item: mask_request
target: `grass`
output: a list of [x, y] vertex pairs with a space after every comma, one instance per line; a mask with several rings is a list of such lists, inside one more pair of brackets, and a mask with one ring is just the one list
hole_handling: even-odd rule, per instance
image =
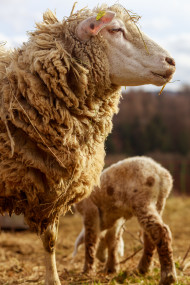
[[[142, 253], [142, 250], [125, 263], [121, 265], [121, 269], [118, 274], [109, 276], [102, 273], [103, 266], [100, 262], [97, 265], [98, 274], [91, 277], [82, 273], [84, 258], [84, 246], [81, 246], [78, 253], [73, 260], [72, 253], [75, 240], [81, 230], [82, 221], [79, 215], [76, 214], [72, 215], [68, 215], [60, 220], [59, 236], [57, 244], [57, 265], [61, 283], [65, 285], [98, 285], [109, 284], [111, 285], [122, 284], [126, 285], [131, 284], [155, 285], [159, 283], [160, 273], [160, 268], [157, 255], [155, 255], [152, 270], [145, 276], [133, 274], [133, 271], [136, 267]], [[14, 285], [19, 284], [44, 285], [44, 273], [45, 269], [43, 263], [43, 250], [41, 240], [34, 234], [29, 231], [23, 232], [2, 232], [0, 239], [0, 285]], [[168, 199], [165, 211], [163, 216], [164, 222], [170, 226], [173, 237], [174, 258], [178, 277], [178, 285], [190, 285], [190, 252], [183, 262], [183, 259], [189, 247], [190, 243], [189, 239], [190, 233], [190, 198], [184, 197], [172, 197]], [[124, 234], [125, 246], [125, 255], [123, 259], [132, 254], [138, 248], [140, 244], [138, 240], [141, 230], [135, 218], [133, 218], [126, 223], [126, 230]], [[131, 235], [138, 237], [135, 240]]]

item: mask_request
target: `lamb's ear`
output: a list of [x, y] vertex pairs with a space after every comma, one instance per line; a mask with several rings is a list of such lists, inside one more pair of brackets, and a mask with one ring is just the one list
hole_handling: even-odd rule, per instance
[[98, 20], [97, 21], [97, 16], [93, 16], [86, 19], [79, 23], [79, 24], [76, 29], [76, 34], [79, 39], [83, 41], [86, 41], [90, 39], [90, 37], [95, 36], [99, 33], [101, 29], [102, 29], [112, 21], [115, 16], [115, 13], [111, 11], [106, 11], [104, 15]]

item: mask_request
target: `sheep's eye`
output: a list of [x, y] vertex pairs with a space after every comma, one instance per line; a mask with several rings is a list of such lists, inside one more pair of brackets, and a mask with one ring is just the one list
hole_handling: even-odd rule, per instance
[[109, 32], [112, 33], [122, 32], [123, 33], [124, 32], [122, 28], [112, 28], [114, 29], [110, 29]]

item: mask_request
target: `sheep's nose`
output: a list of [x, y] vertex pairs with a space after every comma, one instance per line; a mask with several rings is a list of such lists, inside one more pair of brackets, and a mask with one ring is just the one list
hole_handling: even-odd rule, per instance
[[173, 58], [167, 57], [165, 59], [168, 64], [174, 66], [175, 66], [175, 62]]

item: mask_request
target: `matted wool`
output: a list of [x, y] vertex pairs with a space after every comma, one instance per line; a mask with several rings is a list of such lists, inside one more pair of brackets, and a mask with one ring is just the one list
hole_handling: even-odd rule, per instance
[[[75, 35], [76, 26], [80, 21], [94, 13], [88, 10], [81, 10], [60, 22], [52, 12], [48, 10], [44, 15], [43, 22], [36, 24], [36, 31], [29, 33], [29, 40], [19, 48], [12, 51], [5, 50], [3, 45], [0, 50], [0, 118], [0, 213], [6, 212], [19, 214], [23, 213], [29, 226], [39, 234], [61, 214], [66, 213], [70, 206], [90, 194], [92, 187], [99, 183], [99, 177], [104, 164], [104, 143], [105, 139], [112, 129], [112, 115], [117, 112], [120, 95], [120, 88], [111, 84], [109, 77], [109, 66], [105, 51], [107, 42], [99, 35], [84, 43], [80, 42]], [[120, 14], [125, 12], [115, 6], [114, 10]]]

